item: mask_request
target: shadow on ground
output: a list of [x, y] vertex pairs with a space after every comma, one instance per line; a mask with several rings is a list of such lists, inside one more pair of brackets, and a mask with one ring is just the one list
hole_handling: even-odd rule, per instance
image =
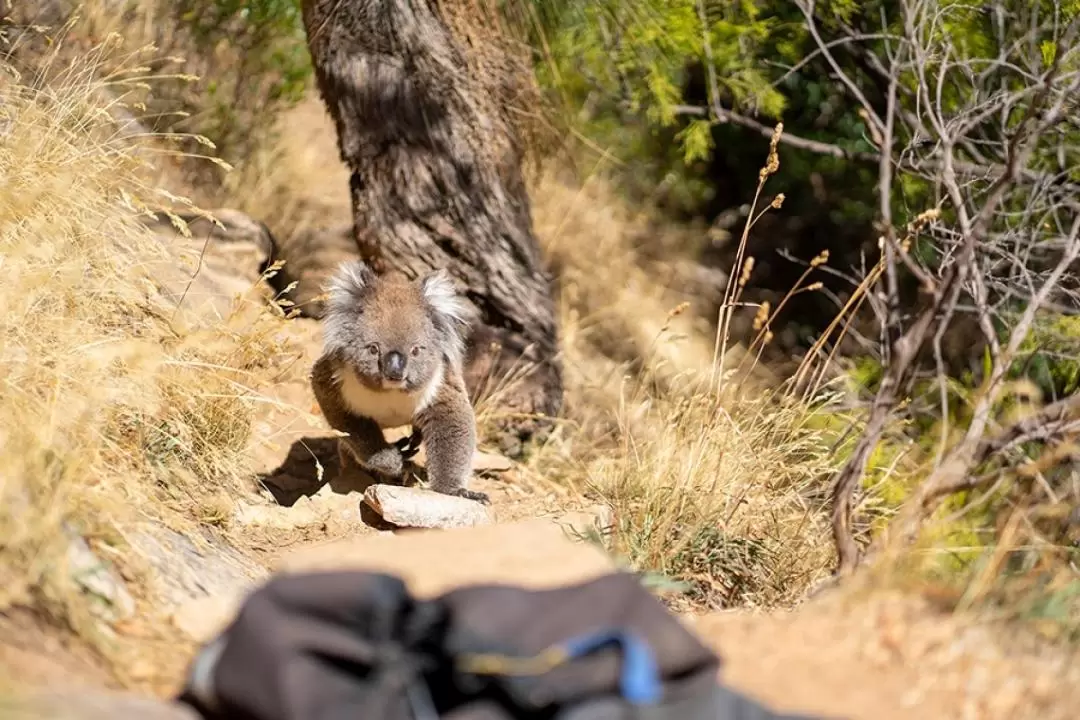
[[[314, 496], [327, 485], [334, 494], [346, 495], [352, 493], [362, 496], [366, 489], [379, 481], [351, 462], [343, 469], [339, 459], [336, 437], [304, 437], [294, 442], [282, 463], [275, 469], [257, 476], [257, 480], [273, 497], [278, 504], [284, 507], [291, 507], [301, 498]], [[388, 529], [393, 528], [364, 503], [360, 504], [361, 521], [377, 529]], [[408, 463], [407, 477], [425, 479], [424, 469], [413, 463]]]

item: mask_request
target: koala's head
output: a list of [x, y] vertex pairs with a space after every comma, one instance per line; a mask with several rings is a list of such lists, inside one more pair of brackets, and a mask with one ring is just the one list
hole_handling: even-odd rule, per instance
[[357, 260], [342, 264], [329, 284], [329, 296], [323, 318], [324, 344], [328, 352], [337, 352], [356, 373], [361, 382], [373, 389], [413, 391], [425, 387], [447, 362], [460, 368], [464, 351], [465, 336], [473, 319], [471, 307], [456, 291], [449, 274], [443, 269], [411, 282], [401, 274], [377, 276], [364, 262]]

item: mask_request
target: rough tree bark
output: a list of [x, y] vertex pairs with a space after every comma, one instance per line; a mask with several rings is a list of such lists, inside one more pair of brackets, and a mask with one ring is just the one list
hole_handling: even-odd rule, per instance
[[[454, 0], [303, 0], [303, 16], [319, 91], [336, 125], [340, 155], [350, 170], [355, 237], [361, 254], [379, 273], [394, 269], [413, 277], [437, 267], [447, 267], [462, 284], [483, 319], [471, 342], [466, 378], [473, 393], [524, 364], [532, 368], [528, 376], [499, 397], [499, 409], [514, 417], [503, 426], [520, 440], [547, 424], [528, 415], [554, 416], [561, 410], [562, 381], [552, 289], [532, 229], [531, 210], [522, 175], [522, 146], [507, 105], [528, 81], [493, 32], [481, 42], [470, 36], [480, 20], [466, 18]], [[512, 451], [517, 442], [512, 439], [503, 451]]]

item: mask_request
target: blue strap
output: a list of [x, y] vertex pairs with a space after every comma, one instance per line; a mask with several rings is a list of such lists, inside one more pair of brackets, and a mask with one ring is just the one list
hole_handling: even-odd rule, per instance
[[654, 704], [662, 700], [662, 687], [658, 666], [651, 648], [640, 638], [632, 633], [619, 630], [605, 630], [574, 638], [563, 644], [563, 648], [569, 658], [578, 658], [610, 644], [615, 643], [621, 646], [623, 658], [619, 682], [621, 695], [630, 703], [636, 705]]

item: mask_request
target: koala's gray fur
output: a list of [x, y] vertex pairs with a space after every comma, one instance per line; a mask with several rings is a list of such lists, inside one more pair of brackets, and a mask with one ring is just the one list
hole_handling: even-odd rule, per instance
[[323, 319], [324, 348], [311, 373], [312, 389], [328, 425], [349, 435], [339, 439], [339, 454], [343, 464], [353, 459], [368, 471], [390, 478], [400, 478], [404, 469], [403, 445], [386, 443], [383, 429], [408, 425], [419, 431], [427, 451], [427, 473], [432, 490], [488, 503], [487, 494], [466, 489], [477, 441], [475, 418], [462, 375], [465, 336], [474, 319], [470, 305], [458, 295], [446, 270], [438, 270], [414, 282], [397, 273], [379, 277], [361, 260], [343, 263], [331, 280]]

